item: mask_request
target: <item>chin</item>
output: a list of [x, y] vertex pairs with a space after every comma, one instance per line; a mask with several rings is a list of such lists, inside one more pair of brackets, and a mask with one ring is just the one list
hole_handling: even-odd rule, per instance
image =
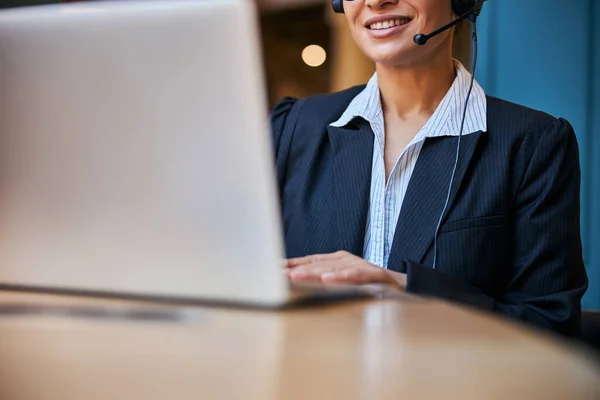
[[414, 51], [408, 51], [407, 49], [397, 48], [393, 48], [391, 49], [379, 49], [376, 51], [371, 50], [371, 51], [366, 52], [367, 57], [372, 61], [377, 64], [389, 66], [396, 66], [405, 65], [409, 64], [415, 60], [415, 56]]

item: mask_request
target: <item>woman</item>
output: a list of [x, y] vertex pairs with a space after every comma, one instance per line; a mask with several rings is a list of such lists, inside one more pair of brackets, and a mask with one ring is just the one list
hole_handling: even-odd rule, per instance
[[[301, 99], [283, 98], [271, 113], [286, 244], [288, 276], [292, 280], [315, 280], [327, 283], [388, 283], [409, 292], [438, 297], [482, 308], [569, 335], [578, 335], [581, 298], [588, 286], [582, 258], [579, 221], [579, 158], [576, 138], [568, 121], [485, 95], [481, 87], [474, 82], [463, 120], [464, 105], [471, 81], [470, 73], [452, 57], [453, 30], [446, 31], [419, 47], [412, 41], [415, 34], [434, 31], [456, 17], [456, 1], [446, 0], [359, 0], [343, 2], [347, 23], [360, 50], [376, 64], [376, 72], [367, 85], [337, 93]], [[456, 144], [462, 129], [459, 158]]]

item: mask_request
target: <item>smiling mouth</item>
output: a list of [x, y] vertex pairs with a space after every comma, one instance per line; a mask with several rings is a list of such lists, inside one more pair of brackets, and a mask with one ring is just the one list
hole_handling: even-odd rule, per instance
[[396, 18], [398, 19], [393, 19], [386, 21], [379, 22], [368, 25], [367, 28], [371, 30], [380, 30], [387, 29], [408, 24], [411, 20], [410, 18]]

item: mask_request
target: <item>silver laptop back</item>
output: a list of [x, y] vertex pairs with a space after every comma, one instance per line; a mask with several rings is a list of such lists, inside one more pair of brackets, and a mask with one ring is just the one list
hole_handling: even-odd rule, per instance
[[279, 305], [287, 299], [289, 287], [280, 270], [283, 254], [255, 8], [251, 0], [168, 0], [164, 1], [122, 1], [56, 5], [0, 11], [0, 283], [33, 287]]

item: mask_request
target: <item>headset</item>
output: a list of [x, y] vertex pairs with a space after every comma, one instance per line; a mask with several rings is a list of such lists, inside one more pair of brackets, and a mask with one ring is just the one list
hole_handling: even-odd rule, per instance
[[[478, 3], [483, 1], [471, 0], [452, 0], [452, 9], [456, 16], [460, 16], [464, 15], [475, 7], [477, 2]], [[355, 1], [353, 0], [332, 0], [332, 4], [334, 12], [339, 13], [344, 13], [344, 1]]]
[[[473, 24], [480, 13], [485, 0], [451, 0], [453, 13], [459, 16], [448, 24], [429, 34], [416, 34], [413, 39], [416, 44], [420, 45], [424, 45], [428, 40], [449, 29], [465, 19], [469, 18]], [[353, 0], [332, 0], [332, 6], [335, 13], [344, 13], [344, 1], [355, 1]]]
[[[452, 9], [457, 18], [435, 31], [429, 34], [418, 34], [414, 36], [413, 40], [416, 44], [421, 46], [426, 44], [428, 40], [451, 28], [463, 20], [468, 18], [472, 25], [472, 39], [474, 43], [473, 50], [473, 62], [471, 79], [469, 89], [465, 101], [459, 135], [457, 141], [456, 154], [455, 161], [446, 197], [445, 203], [437, 224], [434, 236], [434, 241], [433, 270], [437, 265], [437, 239], [439, 235], [439, 231], [449, 205], [451, 195], [459, 160], [461, 143], [468, 104], [474, 83], [474, 78], [477, 62], [478, 47], [477, 40], [477, 31], [476, 24], [477, 18], [480, 14], [485, 0], [451, 0]], [[332, 0], [333, 10], [337, 13], [344, 13], [344, 9], [343, 5], [344, 1], [355, 1], [353, 0]]]

